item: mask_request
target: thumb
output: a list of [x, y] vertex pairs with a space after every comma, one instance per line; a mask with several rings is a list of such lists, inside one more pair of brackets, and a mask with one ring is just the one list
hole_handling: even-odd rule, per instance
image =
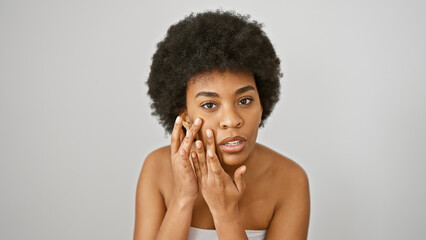
[[244, 192], [246, 186], [245, 183], [244, 178], [244, 174], [246, 171], [246, 167], [247, 166], [243, 165], [237, 169], [234, 173], [234, 181], [236, 185], [238, 190], [240, 193]]

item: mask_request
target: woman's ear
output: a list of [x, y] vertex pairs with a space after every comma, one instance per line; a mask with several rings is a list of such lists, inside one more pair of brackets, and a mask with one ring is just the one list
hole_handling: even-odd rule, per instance
[[192, 122], [186, 110], [182, 111], [179, 115], [180, 116], [182, 120], [182, 124], [185, 129], [189, 129], [192, 124]]

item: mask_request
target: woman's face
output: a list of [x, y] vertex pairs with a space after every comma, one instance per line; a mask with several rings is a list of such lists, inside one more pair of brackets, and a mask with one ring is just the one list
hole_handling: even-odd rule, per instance
[[186, 104], [187, 108], [184, 113], [183, 120], [192, 125], [196, 118], [201, 118], [203, 122], [201, 130], [197, 136], [206, 144], [206, 129], [211, 129], [214, 134], [216, 145], [216, 152], [222, 164], [233, 166], [243, 163], [253, 151], [256, 141], [259, 126], [262, 114], [262, 108], [259, 96], [253, 75], [250, 73], [241, 72], [235, 73], [228, 71], [221, 73], [218, 71], [213, 71], [208, 73], [197, 75], [189, 80], [186, 93]]

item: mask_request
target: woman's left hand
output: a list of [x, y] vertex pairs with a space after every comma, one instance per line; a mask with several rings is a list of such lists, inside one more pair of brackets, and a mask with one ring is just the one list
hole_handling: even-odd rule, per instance
[[244, 193], [245, 187], [245, 182], [243, 176], [246, 170], [246, 166], [244, 165], [239, 167], [234, 173], [234, 180], [225, 172], [220, 163], [215, 151], [215, 142], [212, 130], [208, 129], [206, 131], [207, 139], [206, 150], [201, 140], [196, 140], [196, 152], [192, 152], [192, 158], [199, 188], [213, 216], [218, 215], [226, 215], [232, 212], [238, 211], [238, 203]]

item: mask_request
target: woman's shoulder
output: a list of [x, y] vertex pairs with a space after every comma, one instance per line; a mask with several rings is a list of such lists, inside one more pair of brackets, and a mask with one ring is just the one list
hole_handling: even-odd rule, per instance
[[288, 193], [287, 191], [305, 189], [308, 187], [308, 177], [306, 172], [296, 161], [265, 146], [260, 144], [258, 144], [259, 153], [261, 154], [264, 167], [263, 171], [263, 175], [268, 177], [270, 181], [269, 182], [273, 183], [278, 188], [284, 189]]
[[[263, 154], [262, 160], [267, 162], [268, 167], [266, 172], [265, 170], [265, 182], [270, 182], [269, 196], [273, 201], [274, 210], [268, 228], [268, 235], [273, 238], [279, 236], [284, 232], [290, 235], [305, 231], [309, 223], [310, 203], [309, 183], [307, 174], [301, 166], [293, 160], [264, 146], [259, 146], [259, 148]], [[288, 227], [283, 229], [283, 225]]]
[[274, 169], [277, 172], [283, 173], [283, 171], [288, 174], [302, 175], [306, 175], [306, 173], [302, 167], [295, 161], [284, 155], [264, 145], [258, 143], [257, 146], [259, 153], [262, 159], [267, 159], [267, 161], [266, 165], [268, 169], [268, 170], [272, 170], [274, 173]]
[[165, 171], [171, 171], [170, 152], [170, 145], [166, 146], [164, 146], [157, 149], [148, 154], [143, 163], [142, 172], [142, 174], [157, 176], [165, 176], [163, 175], [167, 172]]
[[154, 161], [169, 160], [170, 158], [170, 145], [168, 145], [156, 149], [149, 153], [146, 158], [145, 161]]

